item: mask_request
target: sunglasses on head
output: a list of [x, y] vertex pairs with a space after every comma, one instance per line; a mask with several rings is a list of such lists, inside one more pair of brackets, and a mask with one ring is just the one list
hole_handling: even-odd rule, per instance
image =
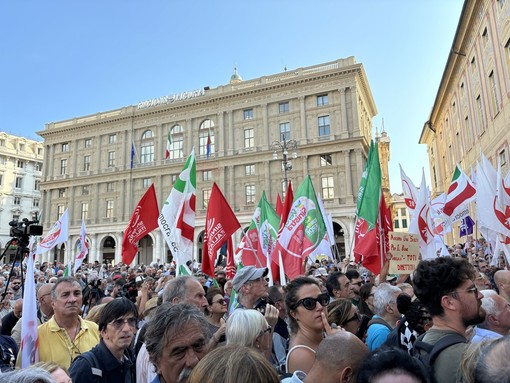
[[314, 310], [316, 307], [317, 301], [321, 306], [326, 307], [329, 303], [329, 296], [327, 293], [323, 293], [316, 298], [308, 297], [302, 299], [297, 302], [296, 307], [300, 306], [298, 305], [303, 305], [304, 308], [308, 310]]

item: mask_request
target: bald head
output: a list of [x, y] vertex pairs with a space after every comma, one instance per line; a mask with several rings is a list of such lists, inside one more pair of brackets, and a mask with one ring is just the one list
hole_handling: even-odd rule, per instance
[[500, 295], [508, 302], [510, 302], [510, 270], [498, 270], [494, 275], [494, 281], [498, 289]]
[[[346, 331], [342, 331], [328, 336], [321, 342], [316, 354], [316, 359], [309, 373], [304, 381], [307, 383], [320, 381], [326, 383], [343, 381], [348, 377], [350, 382], [355, 382], [355, 377], [362, 361], [369, 353], [366, 345], [353, 334]], [[342, 349], [342, 353], [337, 351]]]
[[37, 299], [39, 303], [41, 311], [48, 317], [53, 315], [53, 307], [51, 303], [51, 292], [55, 284], [53, 283], [46, 283], [41, 285], [37, 291]]

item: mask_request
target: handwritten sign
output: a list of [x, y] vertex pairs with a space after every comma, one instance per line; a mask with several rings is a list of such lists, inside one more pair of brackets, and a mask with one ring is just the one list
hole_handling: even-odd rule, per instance
[[390, 263], [389, 274], [409, 274], [414, 271], [419, 261], [420, 250], [419, 243], [419, 239], [418, 235], [405, 233], [393, 232], [389, 232], [389, 241], [390, 251], [393, 256]]

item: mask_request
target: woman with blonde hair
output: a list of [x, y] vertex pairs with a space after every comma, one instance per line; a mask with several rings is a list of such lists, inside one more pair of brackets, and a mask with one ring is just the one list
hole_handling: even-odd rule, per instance
[[327, 319], [329, 324], [331, 325], [335, 324], [340, 327], [351, 333], [356, 335], [361, 321], [361, 316], [358, 312], [357, 306], [353, 305], [350, 299], [338, 299], [330, 303], [327, 307]]
[[[235, 345], [228, 345], [210, 352], [203, 358], [199, 362], [193, 369], [187, 383], [215, 383], [219, 382], [230, 383], [244, 382], [257, 383], [279, 383], [280, 381], [273, 367], [265, 357], [251, 347]], [[241, 310], [244, 311], [258, 311], [252, 310]]]
[[66, 369], [63, 368], [54, 362], [40, 362], [30, 367], [31, 368], [40, 368], [50, 373], [55, 383], [71, 383], [72, 381]]

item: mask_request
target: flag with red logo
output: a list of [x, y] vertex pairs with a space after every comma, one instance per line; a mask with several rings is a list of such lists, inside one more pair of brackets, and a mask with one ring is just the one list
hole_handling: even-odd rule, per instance
[[158, 220], [158, 225], [177, 264], [177, 270], [180, 270], [180, 266], [193, 259], [195, 219], [196, 213], [195, 207], [196, 203], [196, 163], [194, 150], [193, 148], [181, 172], [177, 178], [161, 210]]
[[288, 218], [278, 239], [277, 244], [272, 256], [273, 260], [278, 262], [279, 253], [281, 253], [286, 275], [291, 279], [303, 274], [304, 270], [303, 262], [305, 257], [309, 256], [321, 242], [326, 232], [326, 228], [317, 200], [315, 191], [310, 176], [307, 176], [298, 189], [296, 193], [295, 198], [289, 213]]
[[262, 267], [266, 267], [266, 262], [265, 258], [262, 254], [258, 252], [259, 235], [260, 221], [261, 207], [263, 202], [263, 198], [265, 198], [265, 194], [264, 192], [255, 210], [251, 220], [250, 224], [243, 237], [242, 260], [243, 265], [248, 266], [252, 265], [258, 268]]
[[145, 193], [137, 205], [125, 230], [122, 245], [122, 262], [129, 266], [132, 263], [137, 253], [138, 249], [137, 243], [146, 235], [158, 227], [158, 219], [159, 211], [155, 191], [154, 184], [152, 184]]
[[75, 258], [74, 268], [73, 270], [75, 274], [76, 272], [81, 265], [88, 253], [88, 244], [86, 241], [86, 232], [85, 223], [83, 219], [82, 218], [82, 222], [80, 232], [80, 236], [77, 245], [77, 254]]
[[361, 263], [375, 274], [379, 274], [381, 267], [381, 258], [378, 246], [377, 235], [378, 231], [377, 224], [379, 213], [381, 197], [381, 171], [378, 152], [378, 144], [371, 141], [367, 162], [361, 178], [356, 211], [357, 218], [355, 232], [354, 256], [357, 263]]
[[424, 172], [423, 173], [417, 203], [415, 210], [415, 215], [414, 215], [409, 228], [409, 233], [419, 235], [420, 252], [423, 259], [428, 259], [436, 257], [436, 248], [434, 238], [434, 227], [433, 212], [430, 205], [431, 203], [428, 189], [426, 183]]
[[271, 255], [275, 248], [278, 237], [278, 232], [280, 224], [280, 217], [277, 215], [275, 210], [267, 200], [264, 192], [261, 207], [259, 232], [258, 237], [259, 239], [257, 253], [265, 257], [266, 263], [265, 267], [268, 267], [269, 273], [270, 285], [273, 285], [274, 281], [278, 279], [278, 265], [272, 262]]
[[236, 230], [241, 227], [234, 213], [216, 183], [214, 183], [211, 193], [206, 216], [206, 221], [203, 244], [202, 261], [202, 271], [207, 275], [214, 277], [214, 265], [216, 260], [217, 252], [226, 241], [229, 240]]
[[418, 191], [416, 187], [409, 177], [405, 173], [401, 165], [399, 164], [400, 168], [402, 187], [402, 191], [403, 189], [405, 203], [410, 212], [414, 212], [416, 206], [416, 202], [418, 197]]
[[57, 221], [47, 234], [39, 243], [36, 250], [35, 254], [37, 255], [42, 254], [52, 249], [56, 246], [67, 241], [69, 236], [68, 226], [68, 210], [66, 209], [62, 215]]
[[450, 224], [460, 219], [456, 215], [465, 209], [468, 203], [474, 200], [476, 196], [476, 189], [469, 178], [461, 169], [457, 163], [449, 188], [447, 192], [446, 199], [443, 209], [443, 213], [446, 217], [446, 221]]

